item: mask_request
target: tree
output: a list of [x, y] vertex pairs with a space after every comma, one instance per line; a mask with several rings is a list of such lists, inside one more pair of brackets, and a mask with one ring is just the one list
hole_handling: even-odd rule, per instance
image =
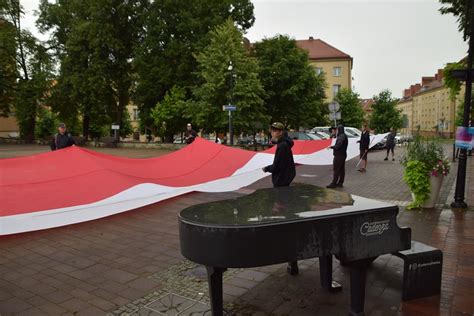
[[164, 137], [168, 142], [172, 142], [174, 134], [183, 130], [187, 120], [185, 113], [185, 110], [187, 106], [184, 89], [174, 86], [165, 96], [163, 100], [156, 105], [152, 110], [152, 115], [155, 125], [158, 129], [159, 135]]
[[[15, 29], [13, 24], [3, 19], [0, 15], [0, 95], [0, 116], [8, 116], [13, 108], [13, 96], [16, 90], [17, 69], [16, 56], [16, 52]], [[4, 12], [7, 3], [3, 3], [3, 7], [0, 3], [0, 12]]]
[[149, 127], [154, 123], [150, 115], [151, 111], [164, 96], [175, 85], [184, 89], [187, 98], [191, 96], [191, 92], [198, 83], [197, 64], [195, 56], [210, 43], [209, 31], [222, 24], [230, 17], [239, 28], [244, 31], [251, 27], [254, 23], [253, 6], [250, 0], [161, 0], [152, 2], [145, 17], [141, 44], [137, 50], [137, 56], [134, 60], [134, 65], [137, 76], [136, 80], [137, 84], [134, 96], [134, 102], [140, 108], [140, 120], [142, 128]]
[[78, 116], [82, 116], [83, 134], [87, 139], [90, 126], [95, 125], [94, 130], [100, 130], [100, 126], [109, 125], [113, 123], [125, 126], [127, 119], [125, 115], [126, 107], [129, 102], [132, 88], [132, 60], [143, 28], [141, 22], [143, 13], [149, 1], [92, 0], [76, 1], [60, 1], [53, 4], [46, 0], [42, 0], [40, 7], [40, 17], [38, 21], [42, 31], [50, 31], [52, 35], [50, 41], [56, 52], [56, 56], [61, 64], [57, 87], [53, 92], [52, 103], [59, 116], [71, 120]]
[[38, 117], [36, 126], [35, 131], [35, 137], [41, 139], [45, 139], [53, 135], [57, 132], [57, 127], [59, 122], [55, 118], [53, 113], [49, 109], [45, 108], [39, 108], [38, 113]]
[[194, 89], [195, 102], [191, 103], [186, 112], [193, 122], [203, 127], [208, 131], [225, 131], [227, 127], [227, 113], [222, 110], [223, 105], [231, 103], [237, 106], [237, 110], [233, 115], [233, 122], [236, 132], [254, 132], [254, 122], [263, 122], [268, 120], [264, 113], [262, 96], [264, 92], [258, 77], [258, 64], [256, 59], [248, 55], [243, 43], [243, 35], [237, 28], [232, 20], [228, 19], [227, 21], [210, 32], [210, 44], [200, 53], [196, 55], [199, 77], [202, 83]]
[[364, 116], [365, 114], [361, 106], [360, 102], [360, 98], [359, 94], [346, 88], [342, 88], [335, 97], [335, 101], [339, 103], [340, 105], [341, 119], [341, 123], [346, 126], [357, 127], [357, 128], [361, 127], [364, 121]]
[[287, 126], [297, 129], [301, 127], [313, 127], [326, 121], [325, 116], [328, 112], [324, 104], [324, 92], [325, 84], [323, 75], [317, 76], [308, 61], [308, 55], [306, 51], [298, 48], [295, 41], [286, 36], [280, 35], [255, 44], [255, 53], [260, 65], [259, 76], [265, 91], [264, 101], [267, 112], [270, 116], [272, 121], [281, 121]]
[[0, 6], [0, 20], [3, 21], [2, 26], [0, 30], [2, 39], [9, 35], [11, 39], [6, 41], [6, 49], [2, 50], [2, 54], [6, 60], [15, 60], [16, 64], [11, 71], [7, 71], [7, 84], [12, 78], [14, 68], [15, 72], [15, 81], [14, 86], [4, 91], [9, 91], [6, 95], [2, 95], [2, 99], [8, 99], [12, 104], [2, 107], [2, 112], [9, 112], [10, 106], [14, 108], [19, 125], [21, 138], [31, 142], [34, 138], [35, 127], [38, 109], [44, 102], [46, 95], [50, 88], [53, 68], [49, 54], [42, 44], [30, 33], [22, 29], [21, 21], [23, 13], [19, 0], [6, 0]]
[[401, 114], [401, 110], [396, 110], [397, 99], [393, 98], [391, 93], [389, 90], [385, 90], [381, 92], [380, 91], [379, 95], [373, 97], [375, 103], [372, 105], [373, 111], [370, 120], [370, 127], [376, 130], [377, 133], [384, 133], [389, 131], [392, 127], [396, 129], [403, 127], [403, 120]]
[[449, 90], [449, 97], [451, 101], [455, 101], [461, 89], [461, 85], [462, 85], [460, 81], [452, 76], [453, 69], [454, 70], [464, 69], [466, 67], [465, 63], [461, 62], [457, 62], [459, 63], [448, 63], [443, 70], [444, 84]]
[[446, 5], [442, 7], [438, 10], [443, 14], [452, 14], [456, 17], [459, 24], [458, 27], [459, 31], [464, 34], [464, 40], [467, 40], [470, 36], [469, 32], [470, 30], [470, 25], [469, 18], [466, 18], [470, 15], [467, 9], [467, 2], [472, 0], [439, 0], [441, 4]]

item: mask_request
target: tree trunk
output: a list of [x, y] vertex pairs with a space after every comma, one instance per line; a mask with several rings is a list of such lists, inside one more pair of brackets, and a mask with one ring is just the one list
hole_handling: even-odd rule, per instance
[[24, 140], [28, 143], [32, 143], [34, 140], [35, 136], [35, 132], [36, 120], [35, 121], [36, 116], [36, 112], [34, 111], [35, 112], [30, 114], [24, 125], [25, 128], [23, 136]]
[[[119, 90], [118, 107], [116, 115], [116, 121], [120, 126], [120, 130], [123, 130], [124, 127], [123, 116], [125, 110], [129, 100], [128, 91], [128, 87], [123, 87], [123, 88]], [[118, 140], [117, 138], [116, 141], [120, 141], [120, 133], [117, 133]]]
[[90, 118], [89, 114], [84, 114], [83, 119], [83, 136], [85, 140], [86, 141], [87, 141], [89, 136]]

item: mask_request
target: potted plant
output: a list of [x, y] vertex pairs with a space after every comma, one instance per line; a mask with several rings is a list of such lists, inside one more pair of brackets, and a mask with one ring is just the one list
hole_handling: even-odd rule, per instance
[[445, 158], [443, 149], [440, 143], [434, 140], [423, 141], [420, 137], [416, 137], [413, 142], [408, 145], [401, 161], [402, 164], [405, 168], [404, 175], [404, 179], [412, 193], [413, 200], [408, 206], [409, 209], [414, 208], [434, 208], [436, 204], [441, 186], [443, 177], [449, 173], [450, 167], [449, 161]]

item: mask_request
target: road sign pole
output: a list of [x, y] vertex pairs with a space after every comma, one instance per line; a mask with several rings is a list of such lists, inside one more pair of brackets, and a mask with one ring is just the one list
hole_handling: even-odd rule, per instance
[[229, 132], [230, 144], [232, 147], [233, 143], [233, 134], [232, 117], [232, 111], [228, 111], [229, 113]]
[[338, 119], [337, 115], [340, 108], [339, 102], [333, 101], [328, 104], [329, 113], [333, 115], [334, 125], [335, 126], [337, 126], [337, 119]]

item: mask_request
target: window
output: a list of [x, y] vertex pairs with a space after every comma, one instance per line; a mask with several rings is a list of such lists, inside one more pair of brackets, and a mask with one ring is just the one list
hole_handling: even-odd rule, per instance
[[341, 85], [333, 85], [333, 96], [335, 97], [337, 95], [341, 88]]
[[333, 67], [333, 76], [337, 77], [341, 76], [342, 72], [341, 67]]
[[315, 70], [316, 75], [319, 75], [323, 73], [323, 68], [321, 67], [316, 67]]
[[139, 119], [139, 112], [137, 108], [134, 108], [133, 111], [133, 120], [136, 121]]

